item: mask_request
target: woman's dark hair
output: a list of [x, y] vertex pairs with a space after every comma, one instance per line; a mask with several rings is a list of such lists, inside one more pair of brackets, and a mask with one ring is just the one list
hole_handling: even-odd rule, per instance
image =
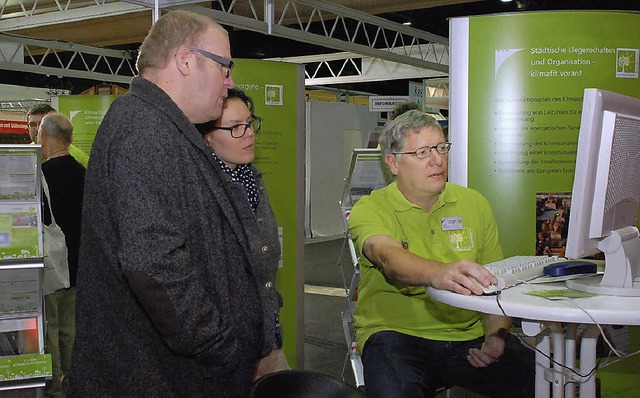
[[[257, 116], [254, 113], [255, 108], [253, 100], [242, 90], [234, 88], [228, 89], [228, 94], [224, 101], [236, 98], [240, 99], [241, 101], [245, 103], [249, 110], [253, 119]], [[207, 134], [213, 130], [217, 121], [217, 119], [205, 123], [195, 124], [195, 126], [199, 132], [203, 135]]]
[[233, 88], [228, 90], [228, 95], [225, 101], [229, 99], [238, 98], [244, 102], [247, 106], [250, 112], [252, 117], [255, 117], [254, 110], [255, 110], [254, 103], [251, 97], [250, 97], [241, 90]]

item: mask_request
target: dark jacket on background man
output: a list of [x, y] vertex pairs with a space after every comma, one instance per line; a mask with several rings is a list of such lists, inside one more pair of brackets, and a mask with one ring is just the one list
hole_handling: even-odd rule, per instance
[[241, 210], [231, 197], [243, 192], [233, 184], [228, 184], [198, 132], [166, 93], [147, 80], [136, 76], [128, 93], [114, 102], [102, 123], [93, 146], [86, 181], [78, 287], [77, 331], [69, 396], [158, 397], [177, 396], [200, 397], [246, 396], [256, 360], [268, 353], [275, 340], [275, 316], [279, 307], [273, 262], [280, 252], [273, 216], [265, 230], [251, 211]]
[[[69, 269], [71, 287], [76, 287], [76, 277], [78, 266], [78, 258], [80, 242], [81, 222], [85, 172], [84, 166], [75, 160], [71, 155], [50, 158], [42, 164], [42, 171], [45, 177], [51, 197], [54, 218], [64, 233], [68, 254], [67, 258]], [[43, 220], [46, 225], [51, 225], [48, 201], [43, 197], [44, 207]]]

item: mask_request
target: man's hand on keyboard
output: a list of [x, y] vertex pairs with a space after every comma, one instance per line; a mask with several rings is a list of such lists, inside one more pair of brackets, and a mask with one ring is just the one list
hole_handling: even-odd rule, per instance
[[497, 279], [484, 267], [474, 262], [467, 260], [462, 260], [451, 263], [445, 264], [437, 264], [432, 271], [430, 284], [435, 288], [443, 290], [448, 290], [465, 295], [481, 295], [484, 293], [482, 288], [474, 282], [474, 279], [483, 286], [498, 283]]

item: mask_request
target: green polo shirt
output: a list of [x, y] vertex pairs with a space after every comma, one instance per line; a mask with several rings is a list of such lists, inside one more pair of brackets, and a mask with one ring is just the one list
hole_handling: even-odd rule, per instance
[[362, 197], [354, 206], [349, 218], [349, 228], [360, 259], [361, 281], [358, 290], [358, 300], [354, 314], [355, 318], [357, 347], [361, 350], [369, 336], [379, 331], [391, 330], [427, 339], [445, 341], [462, 341], [474, 339], [483, 335], [482, 315], [474, 311], [460, 309], [429, 299], [424, 286], [408, 286], [388, 278], [361, 254], [363, 243], [370, 237], [376, 235], [388, 235], [396, 239], [410, 252], [425, 258], [445, 263], [465, 259], [484, 264], [502, 259], [503, 255], [499, 244], [497, 226], [488, 201], [475, 190], [448, 183], [431, 210], [427, 211], [407, 201], [394, 182], [386, 187], [372, 192], [369, 196]]
[[69, 147], [69, 152], [74, 159], [84, 166], [86, 169], [87, 167], [89, 158], [85, 152], [84, 152], [79, 148], [71, 144]]

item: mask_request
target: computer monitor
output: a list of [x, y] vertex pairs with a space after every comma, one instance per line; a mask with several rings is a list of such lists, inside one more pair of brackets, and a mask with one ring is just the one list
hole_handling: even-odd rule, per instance
[[569, 288], [598, 294], [628, 296], [640, 296], [640, 240], [637, 221], [640, 199], [640, 99], [598, 89], [587, 88], [584, 94], [568, 231], [566, 258], [582, 258], [602, 251], [605, 256], [605, 275], [566, 281]]

